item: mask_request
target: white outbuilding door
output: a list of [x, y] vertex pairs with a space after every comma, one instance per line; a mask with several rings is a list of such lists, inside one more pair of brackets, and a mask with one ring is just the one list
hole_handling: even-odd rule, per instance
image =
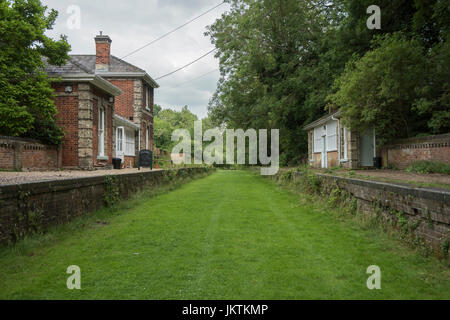
[[122, 159], [122, 163], [124, 163], [124, 157], [125, 147], [124, 149], [125, 141], [125, 136], [124, 127], [118, 127], [116, 133], [116, 157]]
[[323, 148], [321, 156], [321, 167], [323, 168], [327, 168], [327, 141], [326, 136], [323, 136], [322, 139]]
[[327, 154], [327, 126], [324, 126], [323, 128], [322, 141], [321, 162], [321, 167], [323, 168], [327, 168]]

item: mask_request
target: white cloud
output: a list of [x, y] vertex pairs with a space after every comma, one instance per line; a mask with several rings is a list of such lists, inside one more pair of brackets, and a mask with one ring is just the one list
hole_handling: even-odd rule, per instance
[[[95, 48], [94, 37], [101, 31], [112, 38], [112, 54], [121, 58], [127, 54], [179, 26], [218, 4], [220, 0], [215, 1], [209, 0], [107, 0], [42, 0], [43, 4], [60, 12], [53, 30], [49, 32], [49, 36], [67, 35], [74, 54], [95, 54]], [[125, 60], [145, 70], [154, 78], [168, 73], [192, 61], [211, 50], [213, 46], [208, 38], [204, 36], [205, 27], [211, 24], [224, 12], [229, 8], [229, 4], [225, 4], [165, 38], [138, 52], [126, 58]], [[191, 110], [201, 118], [206, 116], [208, 102], [215, 90], [219, 74], [215, 72], [193, 82], [178, 86], [205, 73], [218, 68], [218, 60], [211, 54], [198, 62], [171, 76], [158, 81], [161, 87], [155, 94], [155, 102], [165, 107], [180, 109], [185, 105], [189, 106]], [[81, 28], [77, 30], [70, 30], [66, 24], [69, 17], [67, 10], [70, 5], [78, 5], [81, 10]]]

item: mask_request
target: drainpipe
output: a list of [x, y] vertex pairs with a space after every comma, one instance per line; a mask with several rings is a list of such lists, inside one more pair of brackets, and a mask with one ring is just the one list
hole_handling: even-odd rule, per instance
[[341, 145], [340, 134], [341, 136], [340, 127], [340, 121], [336, 118], [333, 116], [330, 118], [334, 121], [337, 121], [337, 136], [338, 142], [337, 140], [338, 157], [339, 164], [340, 164], [342, 159], [341, 158]]

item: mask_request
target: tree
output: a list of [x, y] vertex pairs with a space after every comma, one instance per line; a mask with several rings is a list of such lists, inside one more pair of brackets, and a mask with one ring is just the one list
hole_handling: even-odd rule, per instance
[[427, 120], [428, 131], [434, 134], [450, 132], [450, 33], [448, 33], [446, 41], [438, 44], [433, 47], [427, 56], [426, 72], [421, 76], [426, 79], [426, 84], [418, 90], [419, 98], [415, 101], [413, 110], [417, 112], [422, 117]]
[[226, 124], [228, 128], [280, 129], [280, 161], [282, 165], [299, 162], [307, 155], [307, 136], [303, 126], [323, 115], [330, 101], [345, 109], [344, 115], [357, 129], [376, 124], [385, 141], [390, 138], [430, 132], [443, 132], [449, 123], [448, 46], [449, 13], [448, 1], [436, 0], [380, 0], [376, 3], [381, 7], [381, 29], [367, 29], [367, 8], [374, 3], [370, 0], [229, 0], [232, 9], [209, 27], [207, 33], [218, 50], [221, 75], [216, 91], [209, 104], [209, 116], [217, 125]]
[[36, 138], [46, 143], [57, 144], [61, 142], [64, 133], [55, 123], [54, 118], [57, 112], [53, 99], [53, 92], [48, 75], [43, 71], [45, 60], [54, 65], [63, 65], [67, 60], [70, 47], [63, 35], [57, 42], [45, 35], [46, 30], [51, 29], [57, 17], [57, 12], [53, 10], [47, 11], [47, 7], [42, 5], [39, 0], [0, 0], [0, 134], [4, 135]]
[[162, 107], [160, 105], [156, 104], [154, 104], [153, 111], [154, 116], [158, 116], [160, 111], [162, 110]]
[[336, 81], [337, 92], [330, 96], [330, 102], [340, 106], [344, 120], [349, 127], [363, 130], [372, 127], [376, 129], [378, 139], [381, 144], [393, 138], [412, 136], [424, 130], [422, 118], [411, 108], [418, 97], [418, 90], [427, 84], [426, 78], [422, 76], [426, 73], [426, 59], [423, 53], [423, 48], [417, 40], [409, 40], [400, 34], [382, 36], [373, 42], [373, 50], [367, 52], [361, 59], [357, 59], [348, 64], [345, 71]]
[[176, 143], [171, 141], [172, 132], [176, 129], [186, 129], [190, 131], [191, 137], [194, 137], [194, 122], [198, 120], [198, 117], [189, 110], [188, 106], [184, 106], [181, 111], [177, 111], [170, 109], [161, 109], [155, 117], [154, 120], [154, 131], [155, 145], [159, 148], [168, 151], [170, 151]]
[[318, 42], [324, 26], [324, 17], [313, 1], [277, 0], [275, 1], [232, 1], [232, 8], [229, 14], [225, 15], [209, 28], [208, 34], [218, 50], [221, 64], [221, 78], [216, 92], [209, 105], [209, 115], [217, 124], [226, 123], [229, 128], [280, 129], [280, 147], [285, 159], [291, 161], [297, 158], [302, 152], [306, 153], [306, 137], [302, 129], [303, 124], [321, 113], [321, 109], [311, 109], [304, 103], [311, 91], [310, 82], [303, 81], [309, 76], [302, 72], [309, 68], [317, 59]]

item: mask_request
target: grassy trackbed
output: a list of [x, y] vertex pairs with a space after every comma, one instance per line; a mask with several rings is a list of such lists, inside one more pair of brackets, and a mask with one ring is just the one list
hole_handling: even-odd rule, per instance
[[[117, 211], [103, 210], [83, 222], [73, 222], [77, 227], [58, 228], [46, 235], [27, 240], [13, 248], [0, 249], [0, 299], [450, 299], [450, 270], [437, 260], [424, 258], [377, 230], [366, 229], [350, 219], [339, 219], [334, 211], [278, 186], [270, 180], [245, 171], [219, 171], [212, 175], [185, 185], [173, 191], [152, 198], [143, 196], [138, 200], [123, 203]], [[81, 267], [81, 290], [68, 290], [66, 286], [66, 268], [72, 264]], [[382, 271], [381, 290], [368, 290], [366, 268], [371, 265], [378, 265]]]

